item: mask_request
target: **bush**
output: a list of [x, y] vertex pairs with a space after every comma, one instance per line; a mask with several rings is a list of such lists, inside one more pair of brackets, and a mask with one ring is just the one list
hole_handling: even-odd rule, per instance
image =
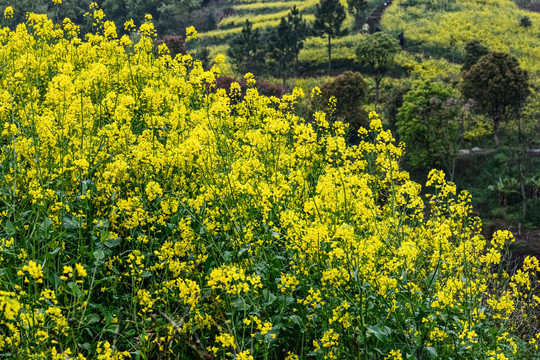
[[367, 85], [362, 76], [359, 72], [346, 71], [332, 80], [326, 81], [321, 87], [322, 97], [324, 104], [328, 104], [331, 97], [336, 98], [336, 103], [332, 105], [332, 119], [341, 121], [349, 125], [350, 135], [355, 137], [360, 127], [369, 128], [369, 122], [368, 114], [361, 108], [366, 99], [367, 93]]
[[187, 54], [184, 37], [177, 35], [166, 35], [161, 39], [156, 41], [156, 48], [160, 45], [165, 44], [169, 50], [170, 54], [173, 58], [179, 54]]
[[[260, 95], [269, 96], [267, 97], [273, 96], [279, 98], [290, 91], [278, 85], [273, 84], [263, 80], [256, 80], [255, 87], [258, 91]], [[242, 97], [245, 95], [247, 87], [247, 83], [245, 79], [241, 79], [239, 80], [232, 77], [227, 76], [223, 76], [216, 79], [216, 89], [225, 89], [228, 94], [232, 83], [236, 82], [240, 85]]]
[[532, 23], [531, 19], [527, 16], [522, 16], [520, 20], [520, 26], [523, 27], [531, 27], [532, 25]]

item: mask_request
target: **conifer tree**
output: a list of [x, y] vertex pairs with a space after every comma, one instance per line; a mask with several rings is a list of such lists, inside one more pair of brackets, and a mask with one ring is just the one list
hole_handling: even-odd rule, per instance
[[293, 50], [295, 53], [295, 70], [297, 70], [298, 64], [298, 55], [304, 44], [304, 41], [308, 34], [309, 28], [306, 22], [295, 5], [291, 10], [287, 17], [287, 21], [290, 25], [291, 37], [292, 35]]
[[297, 64], [298, 60], [298, 54], [303, 45], [303, 41], [307, 33], [307, 24], [302, 18], [295, 6], [287, 16], [282, 18], [279, 26], [271, 30], [268, 40], [268, 53], [273, 64], [282, 80], [283, 87], [285, 84], [285, 80], [295, 69], [295, 65], [293, 68], [293, 63]]
[[344, 6], [340, 2], [339, 0], [320, 0], [319, 4], [317, 4], [315, 16], [314, 29], [320, 37], [328, 36], [328, 57], [329, 71], [332, 67], [331, 62], [331, 39], [342, 35], [345, 33], [341, 29], [343, 22], [346, 17]]
[[279, 26], [271, 30], [268, 40], [268, 50], [272, 63], [282, 80], [282, 84], [284, 85], [286, 79], [291, 70], [291, 66], [295, 59], [295, 55], [293, 45], [294, 40], [291, 31], [291, 24], [282, 16]]
[[258, 29], [253, 30], [252, 23], [247, 19], [239, 35], [232, 39], [229, 50], [227, 52], [228, 57], [231, 59], [237, 71], [243, 73], [250, 72], [258, 74], [261, 74], [265, 67], [265, 53], [262, 44], [260, 33]]
[[489, 54], [489, 49], [483, 45], [482, 45], [480, 41], [476, 39], [474, 39], [467, 42], [465, 47], [465, 51], [464, 62], [462, 67], [462, 71], [466, 72], [483, 56]]

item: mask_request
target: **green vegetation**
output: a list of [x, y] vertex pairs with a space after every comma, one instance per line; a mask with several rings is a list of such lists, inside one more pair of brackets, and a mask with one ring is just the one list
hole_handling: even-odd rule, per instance
[[370, 69], [374, 76], [375, 82], [375, 104], [379, 104], [379, 91], [380, 83], [389, 67], [393, 62], [395, 56], [400, 50], [399, 44], [397, 40], [387, 34], [381, 32], [377, 32], [364, 38], [360, 41], [356, 50], [357, 57], [361, 63], [367, 65]]
[[454, 178], [456, 154], [462, 142], [463, 137], [464, 121], [456, 90], [440, 82], [423, 81], [407, 92], [403, 99], [403, 104], [398, 110], [396, 127], [399, 138], [407, 144], [408, 156], [408, 164], [414, 168], [423, 168], [442, 167], [450, 177]]
[[520, 116], [519, 111], [530, 93], [529, 87], [528, 72], [520, 68], [517, 58], [509, 54], [493, 52], [481, 57], [476, 64], [471, 67], [469, 71], [464, 74], [461, 86], [461, 91], [463, 95], [476, 101], [481, 110], [491, 117], [493, 121], [493, 134], [496, 146], [499, 146], [499, 130], [501, 122], [509, 119], [509, 115]]
[[331, 39], [344, 35], [345, 32], [341, 29], [346, 16], [345, 9], [339, 0], [320, 0], [320, 4], [317, 4], [315, 15], [315, 21], [313, 25], [314, 31], [321, 37], [327, 37], [328, 41], [327, 49], [328, 53], [328, 69], [332, 70], [332, 64], [331, 57], [332, 51]]
[[227, 54], [235, 66], [237, 71], [244, 73], [250, 72], [261, 73], [264, 71], [265, 54], [261, 45], [261, 37], [259, 29], [252, 29], [252, 23], [247, 19], [240, 35], [232, 40], [231, 45], [227, 52]]
[[[459, 190], [439, 170], [430, 171], [426, 185], [432, 195], [422, 196], [422, 187], [399, 167], [403, 151], [375, 113], [370, 113], [368, 126], [358, 130], [358, 145], [347, 145], [345, 124], [333, 116], [343, 109], [315, 110], [309, 122], [295, 114], [304, 93], [298, 89], [280, 98], [259, 95], [253, 75], [245, 76], [246, 89], [233, 81], [227, 89], [215, 89], [224, 56], [218, 56], [208, 71], [186, 54], [172, 58], [164, 45], [155, 50], [155, 32], [149, 20], [137, 28], [138, 42], [114, 34], [114, 23], [102, 21], [102, 13], [94, 7], [91, 14], [98, 30], [81, 41], [75, 25], [68, 21], [58, 28], [44, 16], [31, 14], [26, 25], [3, 31], [6, 36], [0, 57], [8, 61], [0, 74], [2, 121], [0, 170], [0, 352], [10, 358], [68, 360], [175, 359], [290, 360], [325, 359], [482, 358], [536, 358], [538, 334], [537, 258], [528, 257], [518, 272], [508, 272], [504, 266], [511, 233], [498, 230], [489, 242], [479, 233], [481, 221], [473, 215], [469, 192]], [[342, 107], [358, 107], [367, 89], [359, 73], [345, 73], [323, 89], [355, 92]], [[316, 89], [310, 100], [314, 105], [321, 94]], [[191, 28], [187, 34], [190, 42], [196, 34]]]
[[365, 13], [368, 4], [366, 0], [347, 0], [347, 6], [349, 13], [353, 14], [354, 18], [354, 30], [358, 31], [359, 30], [361, 26], [361, 22], [366, 14]]
[[[321, 87], [321, 97], [316, 97], [312, 107], [321, 109], [325, 108], [329, 115], [331, 120], [336, 121], [341, 121], [349, 126], [348, 138], [352, 140], [356, 140], [358, 132], [361, 127], [365, 128], [369, 128], [369, 119], [368, 114], [362, 107], [365, 103], [367, 97], [368, 87], [362, 76], [359, 72], [353, 72], [347, 71], [333, 79], [323, 83]], [[322, 99], [322, 104], [319, 103]]]

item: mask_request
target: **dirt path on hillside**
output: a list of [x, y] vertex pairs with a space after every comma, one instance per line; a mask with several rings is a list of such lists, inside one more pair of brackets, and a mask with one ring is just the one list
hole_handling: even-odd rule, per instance
[[367, 18], [366, 23], [369, 27], [369, 32], [370, 34], [380, 30], [380, 28], [379, 24], [383, 14], [387, 7], [391, 5], [392, 1], [388, 0], [389, 1], [386, 1], [375, 9], [369, 17]]

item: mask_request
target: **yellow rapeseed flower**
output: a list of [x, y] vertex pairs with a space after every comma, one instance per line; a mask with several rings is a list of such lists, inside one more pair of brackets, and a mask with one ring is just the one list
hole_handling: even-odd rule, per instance
[[186, 28], [186, 40], [197, 39], [198, 35], [198, 34], [194, 26], [189, 26], [191, 27]]
[[4, 13], [4, 17], [7, 18], [13, 18], [14, 14], [12, 6], [7, 6], [5, 9]]

